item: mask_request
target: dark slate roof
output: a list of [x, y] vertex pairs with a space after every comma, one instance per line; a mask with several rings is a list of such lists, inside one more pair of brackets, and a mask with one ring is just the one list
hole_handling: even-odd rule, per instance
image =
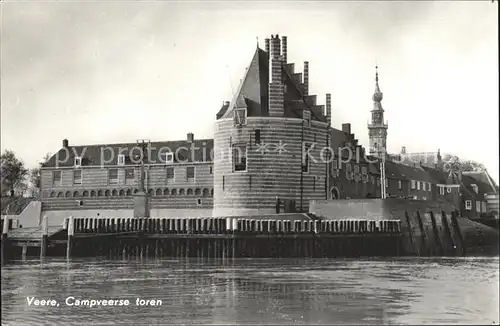
[[[257, 48], [241, 82], [228, 108], [222, 108], [217, 115], [217, 118], [226, 118], [231, 117], [232, 113], [235, 108], [247, 107], [247, 116], [269, 116], [268, 100], [269, 96], [269, 54], [260, 48]], [[283, 81], [285, 85], [284, 104], [284, 117], [302, 117], [303, 110], [309, 109], [311, 112], [311, 119], [326, 122], [326, 118], [323, 113], [321, 106], [316, 105], [312, 95], [304, 97], [302, 84], [297, 82], [293, 68], [293, 64], [288, 63], [283, 65], [282, 71], [283, 75]]]
[[483, 180], [477, 179], [472, 176], [467, 174], [463, 174], [462, 176], [462, 180], [463, 186], [467, 188], [468, 189], [473, 190], [472, 184], [476, 184], [477, 185], [479, 194], [483, 195], [492, 192], [492, 189], [491, 184], [483, 182]]
[[[66, 149], [62, 148], [47, 161], [42, 167], [69, 167], [74, 166], [74, 160], [75, 156], [82, 156], [82, 166], [111, 165], [117, 165], [118, 161], [118, 153], [125, 154], [126, 164], [130, 164], [139, 163], [138, 155], [143, 152], [139, 144], [135, 143], [123, 143], [119, 144], [108, 144], [77, 146], [70, 146]], [[146, 164], [162, 163], [160, 156], [161, 153], [171, 152], [175, 153], [178, 149], [178, 155], [174, 155], [174, 162], [208, 162], [212, 161], [210, 154], [213, 148], [213, 139], [195, 139], [193, 143], [189, 143], [187, 140], [173, 141], [159, 141], [150, 143], [150, 152], [146, 149], [144, 153]], [[195, 146], [194, 155], [192, 155], [191, 146]]]
[[484, 188], [484, 193], [493, 193], [498, 194], [498, 186], [496, 183], [491, 177], [487, 171], [466, 171], [468, 172], [463, 172], [463, 175], [471, 178], [477, 181], [476, 182], [479, 186], [479, 183], [483, 184]]
[[434, 168], [423, 166], [422, 169], [427, 172], [433, 183], [438, 184], [445, 184], [447, 183], [448, 173]]
[[[461, 192], [464, 193], [468, 197], [472, 198], [476, 200], [480, 200], [484, 199], [485, 189], [484, 185], [485, 186], [481, 181], [479, 185], [478, 183], [474, 178], [464, 175], [462, 176], [461, 187]], [[472, 184], [476, 184], [478, 187], [478, 193], [475, 192], [473, 186], [472, 188]], [[488, 188], [487, 184], [485, 188]]]

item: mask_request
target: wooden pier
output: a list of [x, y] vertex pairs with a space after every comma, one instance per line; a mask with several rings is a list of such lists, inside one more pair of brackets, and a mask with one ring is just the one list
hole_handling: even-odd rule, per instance
[[[397, 256], [401, 254], [400, 244], [401, 224], [400, 220], [338, 220], [334, 221], [227, 218], [76, 218], [70, 217], [65, 219], [63, 226], [56, 228], [46, 226], [46, 218], [41, 229], [37, 231], [25, 232], [23, 236], [11, 230], [3, 247], [7, 248], [17, 256], [16, 248], [24, 248], [38, 247], [41, 256], [91, 257], [102, 256], [110, 258], [126, 258], [131, 256], [154, 257], [196, 257], [219, 258], [278, 257], [350, 257], [373, 256]], [[24, 249], [20, 255], [26, 254]]]

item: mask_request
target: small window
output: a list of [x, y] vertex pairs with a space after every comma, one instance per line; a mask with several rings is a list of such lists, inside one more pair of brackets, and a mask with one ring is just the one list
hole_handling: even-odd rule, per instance
[[174, 178], [174, 167], [167, 167], [166, 170], [166, 176], [167, 180], [173, 180]]
[[132, 168], [127, 168], [129, 169], [125, 169], [125, 179], [127, 180], [131, 180], [135, 179], [135, 170]]
[[82, 164], [82, 158], [80, 157], [75, 157], [74, 159], [74, 163], [75, 167], [80, 167]]
[[73, 183], [76, 184], [82, 184], [82, 170], [74, 170], [73, 173]]
[[481, 203], [480, 201], [476, 201], [476, 212], [480, 213], [481, 211]]
[[398, 189], [402, 189], [402, 181], [400, 180], [398, 180]]
[[311, 112], [308, 110], [303, 110], [303, 118], [306, 124], [306, 125], [310, 127], [311, 125]]
[[465, 209], [467, 210], [471, 210], [472, 206], [472, 201], [470, 200], [466, 200], [465, 203]]
[[416, 180], [411, 180], [411, 189], [415, 189], [416, 188], [415, 181]]
[[367, 168], [366, 167], [362, 167], [361, 169], [362, 173], [362, 175], [367, 175]]
[[354, 173], [359, 173], [359, 166], [358, 165], [354, 165]]
[[235, 125], [244, 125], [246, 124], [247, 112], [246, 108], [238, 108], [233, 111], [233, 116]]
[[109, 173], [109, 184], [118, 184], [118, 169], [110, 169], [108, 173]]
[[190, 167], [186, 167], [186, 178], [188, 182], [193, 181], [194, 181], [195, 175], [195, 167], [191, 166]]
[[173, 163], [174, 159], [174, 156], [172, 152], [168, 152], [166, 153], [162, 153], [161, 155], [161, 159], [162, 163], [169, 164]]
[[255, 144], [260, 144], [261, 142], [261, 131], [260, 129], [256, 129], [255, 132]]
[[304, 143], [303, 151], [302, 156], [302, 172], [307, 173], [309, 172], [310, 168], [309, 151], [311, 147], [311, 144], [307, 143]]
[[198, 206], [202, 205], [202, 199], [198, 198], [200, 199], [197, 199], [197, 204]]
[[377, 177], [377, 186], [380, 186], [380, 177]]
[[421, 190], [420, 189], [421, 182], [417, 181], [416, 183], [417, 187], [417, 190]]
[[247, 167], [247, 148], [245, 144], [234, 144], [232, 150], [232, 155], [233, 171], [246, 171]]
[[53, 171], [53, 184], [57, 185], [61, 183], [61, 171]]
[[346, 179], [351, 180], [352, 165], [349, 163], [347, 164], [346, 165], [346, 169], [345, 171], [346, 175]]
[[451, 193], [452, 191], [451, 187], [447, 187], [447, 193]]
[[125, 165], [125, 155], [123, 154], [119, 154], [118, 157], [118, 165]]
[[210, 166], [209, 169], [209, 174], [213, 174], [213, 166]]
[[385, 183], [386, 189], [389, 185], [389, 181], [386, 177], [385, 179]]
[[443, 186], [439, 186], [440, 195], [444, 195], [444, 187]]

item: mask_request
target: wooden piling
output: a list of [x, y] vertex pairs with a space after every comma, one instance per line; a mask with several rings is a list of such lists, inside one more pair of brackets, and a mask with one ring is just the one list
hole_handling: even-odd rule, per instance
[[428, 240], [427, 235], [422, 219], [422, 217], [419, 210], [416, 211], [416, 216], [418, 224], [420, 229], [422, 240], [422, 251], [421, 251], [424, 255], [428, 255], [429, 253], [430, 248], [428, 246]]
[[45, 257], [47, 253], [48, 243], [48, 217], [45, 215], [44, 214], [42, 221], [42, 233], [41, 240], [40, 253], [40, 257], [43, 258]]
[[10, 257], [9, 258], [10, 249], [10, 245], [8, 237], [9, 225], [9, 220], [8, 216], [4, 216], [3, 220], [3, 224], [1, 240], [1, 251], [2, 249], [1, 256], [1, 263], [2, 265], [8, 261]]
[[71, 258], [72, 254], [73, 240], [74, 234], [74, 230], [75, 224], [73, 215], [69, 217], [68, 226], [68, 233], [67, 244], [66, 257], [67, 259]]

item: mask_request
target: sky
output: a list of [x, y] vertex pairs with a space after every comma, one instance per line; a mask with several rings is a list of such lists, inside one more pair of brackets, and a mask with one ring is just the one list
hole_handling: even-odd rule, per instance
[[145, 139], [153, 141], [185, 139], [188, 132], [193, 132], [195, 138], [213, 138], [215, 116], [224, 100], [230, 100], [253, 56], [257, 42], [264, 48], [264, 39], [272, 34], [288, 37], [288, 62], [296, 62], [296, 70], [303, 71], [303, 61], [310, 61], [310, 94], [317, 94], [319, 104], [325, 104], [325, 93], [332, 93], [332, 126], [339, 128], [348, 121], [359, 142], [368, 148], [367, 124], [373, 104], [375, 65], [379, 65], [379, 84], [384, 96], [382, 103], [388, 123], [388, 150], [397, 154], [404, 145], [408, 152], [440, 151], [483, 163], [495, 180], [499, 181], [498, 22], [498, 2], [485, 1], [357, 2], [270, 1], [262, 2], [191, 1], [187, 2], [155, 1], [22, 1], [4, 0], [1, 4], [1, 150], [11, 149], [30, 167], [36, 166], [47, 152], [54, 153], [61, 147], [64, 138], [74, 145], [121, 143]]

